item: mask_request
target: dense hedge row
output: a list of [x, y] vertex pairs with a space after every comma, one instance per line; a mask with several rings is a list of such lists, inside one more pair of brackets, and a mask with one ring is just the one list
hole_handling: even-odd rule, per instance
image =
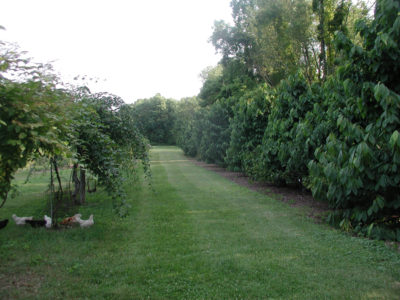
[[[378, 1], [374, 20], [370, 22], [358, 21], [357, 29], [362, 39], [362, 44], [356, 44], [340, 32], [336, 34], [337, 70], [324, 81], [311, 83], [300, 72], [285, 79], [275, 88], [265, 86], [254, 76], [240, 70], [241, 61], [232, 59], [223, 63], [224, 71], [207, 78], [199, 99], [183, 100], [177, 104], [176, 120], [174, 131], [177, 143], [189, 155], [220, 164], [232, 169], [244, 172], [258, 180], [266, 180], [285, 185], [295, 185], [310, 189], [316, 199], [328, 201], [335, 212], [329, 217], [344, 228], [377, 238], [400, 239], [400, 115], [400, 44], [400, 28], [399, 1], [385, 0]], [[229, 71], [230, 77], [223, 73]]]

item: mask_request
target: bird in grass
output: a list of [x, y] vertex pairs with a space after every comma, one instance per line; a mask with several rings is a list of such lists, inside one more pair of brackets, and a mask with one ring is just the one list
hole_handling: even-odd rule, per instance
[[46, 221], [44, 220], [26, 220], [26, 223], [30, 224], [33, 228], [44, 227], [46, 225]]
[[0, 229], [5, 228], [8, 223], [8, 219], [3, 219], [5, 220], [1, 220], [0, 223]]
[[47, 228], [51, 228], [52, 224], [52, 218], [47, 216], [46, 214], [44, 217], [44, 219], [46, 222], [45, 227]]
[[94, 224], [93, 215], [94, 214], [91, 214], [88, 220], [82, 220], [80, 217], [80, 216], [76, 218], [79, 223], [81, 228], [86, 228], [92, 226]]
[[26, 224], [26, 220], [32, 220], [33, 218], [32, 216], [28, 217], [19, 217], [14, 214], [13, 213], [12, 217], [14, 220], [17, 226], [18, 225], [24, 225]]
[[60, 225], [72, 225], [74, 223], [78, 223], [77, 218], [80, 218], [81, 216], [81, 214], [75, 214], [74, 216], [65, 218], [60, 222]]
[[42, 227], [46, 226], [46, 221], [44, 220], [26, 220], [25, 222], [33, 227], [33, 228]]

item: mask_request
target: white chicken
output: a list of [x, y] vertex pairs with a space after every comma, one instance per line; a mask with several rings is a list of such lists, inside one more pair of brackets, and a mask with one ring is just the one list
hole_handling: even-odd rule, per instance
[[14, 220], [17, 226], [18, 225], [24, 225], [27, 223], [24, 221], [28, 220], [32, 220], [33, 218], [32, 216], [28, 217], [19, 217], [14, 214], [13, 213], [12, 217]]
[[47, 228], [51, 228], [52, 224], [52, 218], [47, 216], [46, 214], [44, 217], [44, 219], [46, 222], [46, 223], [45, 227]]
[[81, 228], [86, 228], [92, 226], [94, 224], [93, 215], [94, 214], [91, 214], [88, 220], [82, 220], [79, 215], [78, 217], [77, 215], [76, 219], [80, 225]]

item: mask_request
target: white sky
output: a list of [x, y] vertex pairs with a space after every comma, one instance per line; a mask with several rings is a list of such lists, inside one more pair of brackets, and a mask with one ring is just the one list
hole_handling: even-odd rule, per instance
[[55, 69], [64, 78], [72, 78], [77, 75], [86, 76], [99, 79], [97, 83], [92, 82], [87, 85], [95, 92], [110, 92], [120, 96], [128, 103], [143, 98], [149, 98], [159, 93], [165, 97], [178, 99], [185, 97], [197, 95], [202, 85], [199, 75], [203, 69], [218, 62], [220, 58], [208, 40], [211, 35], [214, 20], [231, 20], [230, 0], [43, 0], [1, 0], [0, 23], [6, 30], [0, 30], [0, 40], [15, 42], [37, 62], [46, 63], [51, 61]]

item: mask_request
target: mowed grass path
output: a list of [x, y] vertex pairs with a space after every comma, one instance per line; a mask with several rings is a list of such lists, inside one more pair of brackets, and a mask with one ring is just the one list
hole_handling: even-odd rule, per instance
[[[152, 189], [145, 182], [128, 190], [132, 207], [130, 217], [120, 220], [112, 212], [105, 195], [99, 195], [79, 210], [85, 215], [95, 213], [95, 226], [87, 230], [75, 229], [60, 231], [35, 230], [28, 228], [19, 228], [12, 224], [0, 232], [0, 298], [26, 298], [49, 299], [65, 298], [116, 299], [343, 299], [400, 299], [400, 255], [379, 242], [352, 237], [323, 225], [314, 224], [303, 211], [237, 185], [211, 172], [196, 166], [186, 159], [177, 147], [154, 147], [151, 153], [153, 180]], [[0, 213], [0, 218], [17, 211], [28, 213], [30, 203], [18, 198], [13, 205], [11, 201]]]

